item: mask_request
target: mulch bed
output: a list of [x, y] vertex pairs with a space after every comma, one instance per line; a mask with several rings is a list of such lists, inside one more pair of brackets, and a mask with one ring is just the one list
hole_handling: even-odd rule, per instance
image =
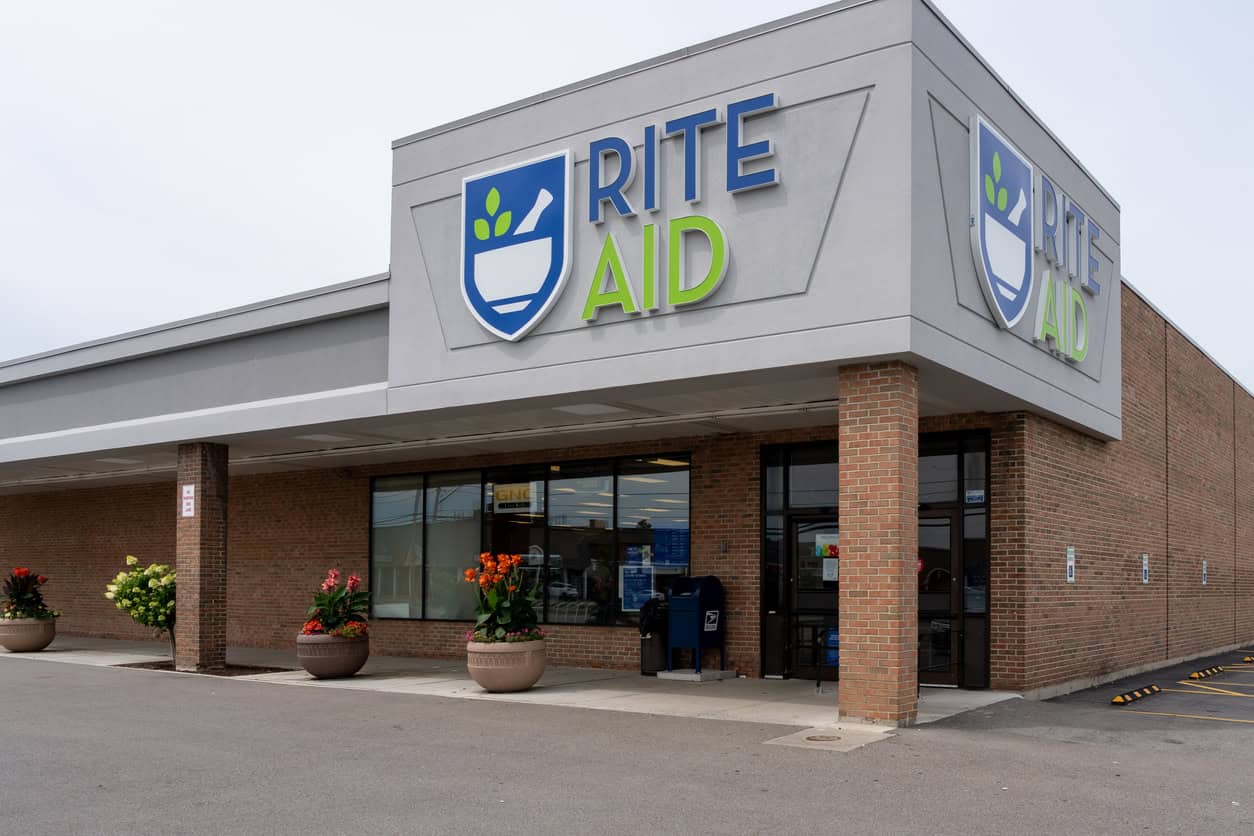
[[[230, 677], [290, 671], [290, 668], [236, 665], [229, 665], [221, 670], [193, 672], [206, 675]], [[173, 671], [174, 665], [172, 660], [160, 660], [162, 661], [132, 663], [117, 665], [119, 667], [150, 670]]]

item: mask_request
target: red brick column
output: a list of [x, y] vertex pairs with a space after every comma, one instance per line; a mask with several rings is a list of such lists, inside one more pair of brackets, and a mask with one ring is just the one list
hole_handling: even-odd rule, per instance
[[918, 400], [918, 370], [899, 361], [841, 367], [839, 371], [839, 469], [840, 581], [839, 602], [840, 652], [839, 714], [843, 718], [855, 718], [895, 725], [909, 725], [917, 716]]
[[176, 562], [177, 580], [175, 669], [187, 671], [220, 669], [225, 666], [226, 630], [228, 449], [224, 444], [192, 443], [179, 445], [176, 494]]

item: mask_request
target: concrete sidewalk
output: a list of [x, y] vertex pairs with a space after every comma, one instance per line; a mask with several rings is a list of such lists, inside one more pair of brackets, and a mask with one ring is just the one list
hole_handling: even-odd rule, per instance
[[[228, 664], [288, 668], [282, 672], [233, 677], [237, 680], [320, 688], [355, 690], [557, 706], [704, 719], [736, 721], [817, 729], [838, 726], [838, 689], [835, 683], [825, 683], [820, 693], [812, 680], [767, 680], [743, 678], [699, 683], [662, 680], [632, 672], [550, 666], [534, 690], [515, 694], [493, 694], [485, 692], [469, 678], [464, 661], [374, 655], [359, 675], [343, 680], [315, 680], [299, 668], [294, 651], [235, 647], [227, 649]], [[115, 666], [170, 658], [167, 643], [106, 640], [63, 636], [44, 652], [33, 654], [10, 654], [0, 650], [0, 657], [102, 666]], [[921, 689], [918, 724], [924, 724], [1019, 696], [1008, 692], [925, 688]]]

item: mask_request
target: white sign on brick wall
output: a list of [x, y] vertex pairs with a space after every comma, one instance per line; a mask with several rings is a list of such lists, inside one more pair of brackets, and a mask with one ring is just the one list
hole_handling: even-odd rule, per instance
[[182, 485], [182, 517], [189, 518], [195, 516], [195, 484]]

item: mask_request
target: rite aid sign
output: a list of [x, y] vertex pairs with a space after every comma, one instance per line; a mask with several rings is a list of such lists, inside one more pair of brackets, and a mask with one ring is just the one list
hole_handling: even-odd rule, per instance
[[1031, 335], [1035, 343], [1062, 359], [1078, 363], [1086, 358], [1090, 344], [1090, 322], [1086, 297], [1097, 297], [1103, 289], [1093, 245], [1102, 236], [1099, 226], [979, 114], [971, 123], [971, 241], [981, 286], [998, 326], [1013, 329], [1030, 311], [1034, 311]]
[[[724, 188], [730, 195], [780, 184], [779, 166], [760, 163], [775, 156], [773, 141], [766, 137], [749, 138], [752, 117], [773, 111], [779, 106], [775, 93], [768, 93], [714, 108], [642, 127], [640, 152], [623, 136], [594, 139], [588, 146], [588, 200], [585, 206], [572, 205], [574, 169], [571, 149], [464, 178], [462, 185], [461, 292], [468, 309], [485, 329], [504, 340], [519, 341], [546, 316], [565, 288], [574, 262], [572, 224], [602, 225], [608, 212], [642, 224], [640, 251], [625, 252], [613, 233], [606, 231], [592, 275], [576, 277], [584, 297], [582, 320], [593, 325], [602, 311], [615, 308], [627, 315], [642, 315], [699, 303], [713, 295], [727, 274], [732, 245], [718, 219], [692, 211], [702, 200], [701, 156], [705, 129], [726, 124]], [[661, 200], [659, 150], [662, 141], [682, 146], [682, 167], [674, 176], [682, 176], [685, 206], [664, 207]], [[704, 268], [689, 275], [683, 251], [698, 237], [709, 256]], [[638, 177], [643, 181], [642, 197], [635, 206], [626, 194]]]

